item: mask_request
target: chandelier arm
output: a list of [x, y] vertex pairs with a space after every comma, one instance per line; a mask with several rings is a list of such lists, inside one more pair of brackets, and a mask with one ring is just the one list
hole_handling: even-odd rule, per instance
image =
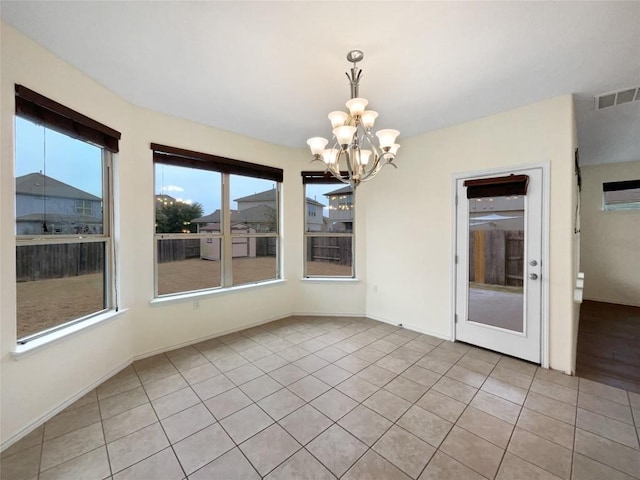
[[339, 153], [336, 157], [335, 162], [330, 164], [327, 164], [327, 171], [333, 175], [336, 178], [341, 181], [343, 181], [343, 178], [340, 171], [339, 162], [339, 158], [340, 160]]
[[382, 150], [375, 146], [373, 136], [370, 131], [366, 131], [367, 138], [374, 154], [374, 162], [369, 171], [370, 172], [368, 176], [373, 172], [377, 173], [379, 170], [378, 166], [383, 157], [385, 153]]
[[387, 161], [379, 166], [379, 168], [373, 173], [364, 177], [360, 180], [361, 183], [366, 182], [374, 178], [381, 169], [388, 165], [392, 166], [396, 169], [399, 167], [391, 161]]
[[392, 163], [394, 156], [388, 152], [383, 152], [378, 158], [373, 166], [366, 176], [362, 181], [366, 181], [368, 179], [372, 178], [377, 175], [378, 172], [385, 166], [390, 164], [397, 169], [396, 165]]
[[[338, 158], [340, 158], [340, 154], [344, 152], [346, 164], [347, 164], [347, 170], [349, 178], [354, 178], [354, 172], [351, 163], [351, 159], [348, 150], [343, 150], [338, 154]], [[339, 166], [339, 160], [335, 163]]]
[[343, 177], [340, 170], [338, 161], [335, 164], [328, 166], [327, 170], [339, 181], [342, 183], [347, 184], [351, 184], [351, 181], [347, 178]]

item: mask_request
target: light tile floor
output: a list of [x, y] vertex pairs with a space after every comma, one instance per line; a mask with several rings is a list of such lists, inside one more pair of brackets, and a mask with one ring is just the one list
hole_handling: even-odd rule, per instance
[[120, 480], [289, 479], [483, 479], [640, 479], [640, 395], [545, 369], [464, 344], [453, 343], [367, 319], [294, 317], [204, 342], [135, 362], [2, 453], [1, 480], [106, 479]]

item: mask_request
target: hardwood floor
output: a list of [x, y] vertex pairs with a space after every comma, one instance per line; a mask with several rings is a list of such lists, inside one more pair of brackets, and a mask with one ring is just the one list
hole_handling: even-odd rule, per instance
[[640, 307], [635, 307], [590, 301], [584, 301], [581, 307], [581, 311], [578, 335], [576, 375], [613, 386], [640, 393]]

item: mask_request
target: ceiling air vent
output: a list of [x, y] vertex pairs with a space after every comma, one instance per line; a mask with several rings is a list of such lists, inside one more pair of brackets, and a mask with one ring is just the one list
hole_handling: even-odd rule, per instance
[[618, 91], [602, 94], [595, 97], [595, 109], [597, 110], [631, 102], [636, 101], [640, 101], [640, 87], [634, 87]]

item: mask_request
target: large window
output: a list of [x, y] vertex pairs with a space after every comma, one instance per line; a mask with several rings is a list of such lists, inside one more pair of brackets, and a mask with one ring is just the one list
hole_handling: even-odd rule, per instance
[[15, 149], [15, 206], [17, 306], [17, 338], [19, 343], [25, 343], [75, 322], [84, 320], [115, 307], [112, 268], [115, 253], [111, 237], [111, 152], [117, 152], [119, 133], [21, 86], [16, 86]]
[[355, 193], [351, 187], [342, 183], [330, 176], [325, 175], [320, 172], [302, 172], [304, 188], [305, 216], [305, 252], [304, 277], [354, 277], [354, 223], [355, 205], [354, 201]]
[[162, 296], [262, 282], [279, 278], [279, 202], [282, 170], [274, 168], [156, 144], [151, 144], [154, 154], [155, 186], [156, 296]]

